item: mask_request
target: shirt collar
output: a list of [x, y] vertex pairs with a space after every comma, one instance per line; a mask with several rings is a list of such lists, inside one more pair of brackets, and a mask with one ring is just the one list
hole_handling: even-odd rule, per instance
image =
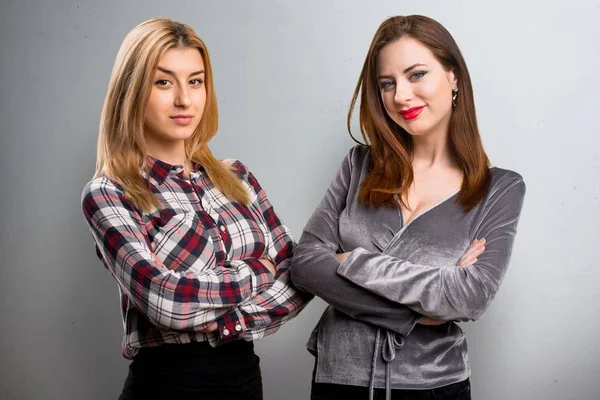
[[[142, 172], [145, 178], [149, 177], [155, 180], [157, 184], [161, 184], [170, 176], [174, 176], [181, 173], [184, 169], [183, 165], [172, 165], [152, 156], [147, 156], [146, 161], [147, 170]], [[192, 173], [199, 171], [203, 168], [199, 164], [193, 163], [193, 169]]]

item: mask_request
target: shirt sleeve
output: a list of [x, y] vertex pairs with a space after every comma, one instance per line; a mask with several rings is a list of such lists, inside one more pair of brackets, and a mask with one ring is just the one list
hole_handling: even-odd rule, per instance
[[[257, 259], [217, 264], [214, 253], [206, 255], [206, 266], [199, 272], [178, 272], [170, 269], [151, 251], [151, 244], [140, 213], [125, 196], [122, 189], [106, 178], [98, 178], [88, 184], [84, 190], [82, 197], [83, 212], [104, 263], [116, 280], [120, 288], [133, 304], [154, 324], [163, 329], [178, 331], [194, 331], [201, 330], [231, 309], [270, 287], [274, 281], [271, 274]], [[234, 314], [227, 322], [233, 327], [236, 322]]]
[[408, 335], [421, 317], [418, 313], [405, 306], [385, 298], [348, 280], [337, 273], [340, 264], [335, 255], [340, 246], [338, 223], [339, 216], [346, 206], [346, 201], [353, 167], [352, 150], [344, 160], [321, 202], [311, 217], [305, 228], [292, 260], [292, 280], [299, 289], [307, 291], [321, 298], [340, 311], [356, 319], [392, 330], [403, 335]]
[[444, 320], [477, 320], [488, 307], [498, 290], [509, 263], [526, 189], [525, 183], [518, 177], [505, 186], [490, 203], [474, 237], [486, 239], [485, 251], [474, 265], [468, 267], [421, 265], [386, 255], [373, 253], [361, 248], [354, 249], [346, 260], [340, 264], [337, 271], [339, 275], [370, 291], [395, 302], [403, 304], [415, 311], [433, 318]]
[[[258, 219], [265, 232], [266, 244], [266, 251], [265, 258], [272, 262], [276, 270], [276, 275], [273, 284], [266, 290], [246, 300], [230, 313], [240, 313], [244, 326], [237, 332], [237, 337], [249, 341], [257, 340], [274, 333], [286, 322], [295, 317], [313, 297], [309, 294], [298, 290], [292, 285], [290, 278], [291, 273], [290, 266], [294, 245], [293, 239], [287, 227], [281, 222], [268, 199], [266, 194], [252, 173], [246, 171], [245, 167], [237, 160], [235, 167], [239, 170], [243, 171], [241, 175], [255, 195], [254, 208], [259, 211]], [[235, 339], [234, 335], [228, 339]]]

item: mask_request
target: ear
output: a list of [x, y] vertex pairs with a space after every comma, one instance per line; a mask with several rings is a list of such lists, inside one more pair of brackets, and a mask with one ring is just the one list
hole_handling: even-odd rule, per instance
[[453, 70], [452, 69], [446, 72], [446, 73], [449, 83], [451, 83], [453, 87], [457, 87], [457, 80]]

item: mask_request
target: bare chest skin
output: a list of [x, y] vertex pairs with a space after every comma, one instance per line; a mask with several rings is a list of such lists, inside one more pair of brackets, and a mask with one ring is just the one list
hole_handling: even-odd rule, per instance
[[404, 226], [409, 223], [421, 214], [458, 191], [462, 183], [462, 172], [456, 169], [448, 168], [437, 168], [433, 169], [414, 170], [414, 181], [409, 190], [403, 197], [404, 202], [408, 205], [409, 209], [405, 207], [401, 207]]

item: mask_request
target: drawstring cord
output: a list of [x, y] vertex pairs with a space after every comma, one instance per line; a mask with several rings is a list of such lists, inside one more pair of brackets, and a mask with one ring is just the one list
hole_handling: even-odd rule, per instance
[[[382, 357], [386, 364], [386, 400], [391, 400], [390, 364], [395, 359], [396, 351], [402, 348], [404, 344], [404, 341], [402, 337], [394, 332], [386, 330], [382, 348]], [[381, 330], [379, 327], [377, 330], [373, 355], [370, 384], [369, 385], [369, 400], [374, 400], [374, 383], [378, 352], [381, 334]]]

